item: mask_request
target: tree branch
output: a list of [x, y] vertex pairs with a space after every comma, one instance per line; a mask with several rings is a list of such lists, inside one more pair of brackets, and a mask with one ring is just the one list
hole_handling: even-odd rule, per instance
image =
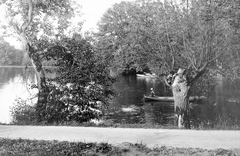
[[172, 87], [168, 82], [165, 76], [163, 78], [166, 85], [171, 88]]
[[18, 25], [17, 26], [17, 22], [16, 24], [13, 20], [14, 19], [10, 20], [9, 24], [18, 32], [20, 31], [20, 29]]
[[[223, 50], [222, 49], [221, 52], [213, 52], [216, 53], [215, 57], [211, 58], [213, 59], [208, 60], [208, 63], [210, 63], [218, 59], [225, 51]], [[228, 48], [227, 49], [226, 51], [230, 50], [229, 49], [229, 46], [224, 46]], [[215, 51], [216, 47], [215, 49], [212, 51]], [[219, 51], [221, 50], [219, 50], [217, 50]]]
[[185, 36], [183, 33], [183, 43], [185, 51], [185, 57], [183, 53], [182, 56], [186, 58], [188, 60], [189, 60], [190, 63], [195, 70], [197, 70], [196, 64], [195, 66], [193, 59], [192, 61], [191, 55], [190, 57], [187, 51], [187, 45], [185, 44], [187, 44], [185, 40]]
[[22, 25], [20, 29], [20, 33], [24, 32], [29, 25], [30, 25], [32, 21], [33, 11], [33, 4], [32, 0], [29, 0], [29, 2], [28, 15], [27, 19]]
[[201, 77], [206, 71], [206, 69], [209, 63], [207, 61], [201, 68], [197, 70], [195, 75], [191, 78], [190, 83], [190, 85], [193, 85], [199, 77]]

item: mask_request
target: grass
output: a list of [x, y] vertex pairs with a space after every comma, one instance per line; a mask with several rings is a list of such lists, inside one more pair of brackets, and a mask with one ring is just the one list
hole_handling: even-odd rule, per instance
[[135, 144], [125, 143], [117, 145], [113, 145], [106, 143], [94, 143], [72, 142], [47, 141], [39, 140], [12, 139], [0, 138], [0, 155], [3, 156], [64, 156], [62, 155], [70, 156], [123, 156], [159, 156], [157, 155], [166, 156], [202, 156], [200, 155], [207, 156], [236, 156], [238, 151], [219, 149], [214, 150], [210, 150], [195, 148], [180, 148], [166, 147], [164, 146], [151, 149], [142, 144]]

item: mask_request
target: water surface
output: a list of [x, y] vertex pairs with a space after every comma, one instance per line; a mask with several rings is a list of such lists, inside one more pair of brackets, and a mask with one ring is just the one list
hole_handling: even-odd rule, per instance
[[[114, 84], [114, 88], [120, 93], [112, 102], [106, 112], [106, 119], [108, 119], [115, 123], [140, 124], [145, 124], [172, 125], [174, 120], [173, 103], [171, 102], [155, 102], [145, 103], [142, 99], [144, 94], [149, 94], [150, 88], [154, 88], [156, 95], [163, 96], [170, 96], [170, 90], [161, 83], [151, 78], [141, 78], [134, 76], [120, 76], [119, 81]], [[226, 124], [226, 126], [233, 124], [237, 124], [240, 126], [240, 79], [233, 82], [229, 82], [222, 80], [216, 80], [218, 84], [212, 94], [213, 96], [203, 103], [196, 102], [191, 104], [191, 121], [193, 126], [213, 126], [217, 124]], [[6, 67], [1, 67], [0, 70], [1, 77], [0, 82], [0, 122], [4, 123], [8, 123], [11, 121], [10, 114], [10, 108], [14, 103], [16, 98], [20, 97], [24, 99], [28, 98], [33, 92], [28, 89], [30, 83], [36, 83], [36, 77], [32, 68], [24, 69], [26, 68]]]

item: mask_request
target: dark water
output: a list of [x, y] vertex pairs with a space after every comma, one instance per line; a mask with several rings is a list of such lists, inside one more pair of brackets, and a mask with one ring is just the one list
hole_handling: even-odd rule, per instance
[[[169, 96], [171, 91], [161, 83], [154, 79], [146, 78], [139, 78], [135, 76], [120, 76], [119, 81], [114, 84], [114, 88], [120, 93], [111, 103], [108, 110], [106, 110], [106, 119], [108, 119], [115, 123], [140, 124], [172, 125], [174, 121], [173, 102], [157, 102], [145, 103], [142, 99], [144, 94], [149, 94], [150, 88], [154, 88], [156, 95], [163, 96]], [[233, 82], [229, 82], [221, 80], [216, 80], [217, 85], [214, 91], [206, 101], [202, 102], [196, 102], [191, 104], [191, 113], [190, 117], [193, 126], [199, 127], [204, 126], [210, 126], [224, 125], [229, 126], [236, 125], [240, 125], [240, 79]], [[27, 85], [32, 82], [36, 82], [36, 78], [32, 69], [17, 68], [1, 67], [0, 70], [1, 77], [0, 82], [0, 122], [5, 123], [9, 123], [11, 119], [10, 116], [10, 107], [14, 104], [14, 100], [18, 97], [25, 99], [34, 92], [27, 90]]]
[[165, 88], [163, 84], [158, 82], [156, 79], [149, 78], [145, 78], [133, 76], [120, 76], [119, 81], [114, 84], [114, 88], [119, 92], [119, 95], [115, 98], [110, 106], [109, 110], [110, 114], [109, 119], [112, 119], [116, 123], [121, 123], [140, 124], [138, 123], [147, 124], [172, 124], [173, 120], [174, 111], [174, 106], [172, 102], [151, 102], [145, 103], [143, 99], [143, 94], [148, 95], [150, 91], [150, 88], [154, 88], [156, 95], [164, 96], [169, 94], [169, 89]]
[[[168, 125], [174, 125], [174, 106], [173, 102], [144, 102], [142, 98], [144, 94], [149, 94], [150, 88], [154, 88], [156, 95], [163, 96], [171, 96], [171, 91], [164, 85], [156, 80], [149, 78], [141, 78], [134, 76], [121, 76], [120, 81], [113, 85], [115, 89], [121, 93], [117, 98], [115, 98], [110, 108], [110, 114], [109, 119], [111, 119], [116, 123], [128, 123], [132, 124], [137, 123], [149, 124]], [[240, 126], [240, 80], [235, 80], [234, 82], [230, 82], [217, 78], [215, 81], [217, 85], [211, 93], [209, 97], [204, 101], [195, 101], [190, 104], [191, 108], [190, 115], [191, 125], [195, 127], [215, 127], [222, 126], [227, 127]]]

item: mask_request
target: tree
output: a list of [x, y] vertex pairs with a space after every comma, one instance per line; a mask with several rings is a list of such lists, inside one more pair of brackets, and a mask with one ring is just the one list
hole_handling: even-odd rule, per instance
[[[167, 75], [170, 71], [175, 70], [175, 74], [172, 75], [172, 81], [166, 81], [168, 86], [171, 87], [174, 99], [175, 109], [179, 128], [185, 127], [190, 129], [189, 114], [189, 99], [190, 91], [198, 79], [205, 77], [208, 73], [218, 71], [222, 67], [219, 61], [225, 58], [230, 49], [230, 37], [232, 32], [226, 20], [219, 17], [219, 9], [217, 2], [197, 0], [187, 1], [177, 5], [171, 2], [167, 2], [138, 0], [132, 3], [123, 2], [115, 6], [107, 11], [99, 25], [99, 37], [98, 41], [101, 43], [105, 59], [109, 59], [115, 66], [117, 61], [128, 62], [121, 65], [126, 68], [126, 65], [131, 65], [137, 70], [143, 70], [137, 67], [147, 66], [151, 71], [156, 73], [160, 76]], [[104, 36], [104, 40], [100, 39]]]
[[[52, 41], [57, 39], [59, 35], [57, 34], [62, 34], [68, 26], [70, 22], [71, 17], [74, 16], [74, 11], [72, 5], [73, 2], [69, 0], [55, 0], [51, 1], [39, 0], [29, 0], [25, 1], [15, 0], [6, 0], [1, 3], [5, 7], [7, 23], [8, 25], [4, 27], [6, 28], [7, 33], [11, 32], [11, 28], [16, 36], [21, 41], [28, 56], [31, 60], [32, 64], [34, 67], [38, 80], [38, 100], [37, 104], [41, 107], [47, 102], [47, 97], [49, 93], [49, 89], [46, 83], [45, 73], [42, 64], [42, 60], [44, 60], [46, 56], [47, 48], [54, 42]], [[75, 10], [76, 13], [79, 10]], [[11, 27], [6, 27], [9, 25]], [[38, 115], [41, 116], [41, 114]]]
[[[53, 69], [57, 76], [49, 81], [49, 86], [51, 91], [48, 97], [48, 102], [45, 104], [47, 109], [42, 111], [46, 115], [45, 122], [49, 123], [58, 122], [72, 122], [74, 121], [79, 123], [89, 121], [89, 120], [98, 118], [102, 115], [102, 111], [107, 105], [108, 107], [109, 100], [113, 97], [114, 93], [112, 90], [112, 84], [114, 81], [114, 79], [110, 77], [109, 71], [106, 66], [95, 54], [96, 53], [95, 49], [91, 44], [91, 43], [76, 33], [72, 38], [66, 38], [62, 40], [58, 44], [58, 46], [54, 46], [52, 50], [52, 55], [57, 57], [55, 65], [56, 68]], [[67, 51], [60, 55], [61, 51]], [[66, 53], [71, 54], [66, 56]]]
[[229, 79], [234, 79], [239, 78], [240, 74], [240, 63], [239, 65], [240, 60], [240, 56], [239, 52], [240, 44], [239, 35], [240, 37], [240, 31], [239, 27], [240, 23], [239, 17], [240, 15], [239, 8], [240, 4], [239, 1], [234, 1], [220, 0], [216, 2], [218, 6], [218, 8], [222, 8], [217, 10], [219, 18], [224, 19], [228, 23], [232, 33], [230, 37], [231, 41], [231, 45], [229, 49], [229, 53], [222, 58], [218, 59], [218, 63], [221, 64], [222, 67], [220, 71], [221, 75], [223, 75]]
[[176, 41], [179, 43], [178, 48], [180, 49], [181, 59], [187, 62], [180, 67], [187, 70], [183, 70], [179, 69], [172, 83], [170, 84], [172, 88], [175, 106], [175, 111], [178, 117], [178, 125], [181, 129], [183, 127], [190, 128], [190, 124], [188, 116], [189, 112], [188, 107], [189, 98], [189, 94], [190, 90], [196, 81], [205, 74], [206, 74], [212, 71], [216, 71], [217, 68], [221, 68], [217, 61], [229, 52], [231, 30], [224, 19], [218, 18], [218, 15], [216, 11], [217, 6], [216, 3], [209, 1], [192, 1], [189, 5], [187, 0], [186, 8], [183, 12], [182, 17], [178, 17], [177, 24], [180, 28], [177, 28], [178, 37]]
[[16, 49], [7, 42], [2, 38], [0, 38], [0, 65], [22, 65], [23, 58], [24, 56], [23, 51]]
[[137, 28], [141, 27], [142, 21], [139, 21], [138, 14], [141, 13], [140, 9], [131, 2], [123, 2], [116, 4], [105, 13], [102, 18], [100, 22], [98, 23], [99, 31], [96, 36], [97, 40], [97, 48], [98, 46], [100, 51], [99, 56], [104, 58], [103, 60], [107, 61], [111, 67], [115, 67], [122, 71], [134, 69], [135, 70], [136, 68], [140, 70], [144, 69], [147, 66], [143, 63], [147, 60], [138, 56], [146, 54], [144, 50], [139, 49], [138, 42], [140, 40], [145, 40], [137, 33], [141, 31]]

